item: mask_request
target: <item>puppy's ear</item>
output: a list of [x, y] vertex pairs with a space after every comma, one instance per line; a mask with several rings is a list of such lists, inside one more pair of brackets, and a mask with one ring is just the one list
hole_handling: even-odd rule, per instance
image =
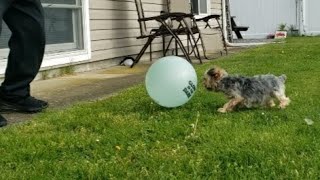
[[219, 80], [222, 76], [221, 72], [219, 70], [215, 72], [214, 76], [213, 76], [215, 80]]
[[208, 70], [207, 75], [211, 76], [209, 77], [214, 77], [215, 75], [215, 68], [210, 68], [212, 69]]
[[211, 77], [213, 77], [213, 79], [218, 80], [223, 76], [223, 70], [218, 67], [215, 67], [211, 69], [206, 73]]

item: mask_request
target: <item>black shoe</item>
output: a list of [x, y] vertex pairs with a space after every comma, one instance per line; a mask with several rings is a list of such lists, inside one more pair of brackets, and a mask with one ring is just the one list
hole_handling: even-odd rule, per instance
[[7, 125], [7, 121], [1, 114], [0, 116], [0, 127], [3, 127]]
[[14, 101], [10, 101], [0, 97], [0, 111], [5, 112], [15, 112], [34, 113], [39, 112], [43, 110], [48, 107], [48, 103], [42, 100], [39, 100], [31, 96], [18, 100]]

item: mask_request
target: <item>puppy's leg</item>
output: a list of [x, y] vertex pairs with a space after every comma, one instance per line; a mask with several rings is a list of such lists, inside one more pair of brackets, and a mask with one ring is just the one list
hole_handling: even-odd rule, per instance
[[279, 107], [282, 109], [287, 108], [285, 107], [289, 105], [291, 100], [287, 97], [285, 96], [284, 96], [280, 99], [280, 103]]
[[283, 109], [290, 104], [290, 99], [287, 97], [286, 96], [284, 90], [282, 90], [274, 92], [275, 97], [279, 100], [280, 103], [279, 106], [282, 110]]
[[230, 101], [226, 103], [223, 107], [218, 109], [218, 112], [223, 113], [225, 113], [233, 110], [234, 108], [235, 107], [244, 100], [243, 99], [242, 97], [236, 97], [238, 98], [234, 98], [230, 100], [228, 100]]
[[267, 102], [267, 106], [270, 107], [274, 107], [276, 105], [273, 99], [271, 99]]

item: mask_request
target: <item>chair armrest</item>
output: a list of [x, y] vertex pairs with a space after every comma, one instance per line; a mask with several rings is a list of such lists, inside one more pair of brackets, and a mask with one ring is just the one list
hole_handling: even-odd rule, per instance
[[233, 26], [232, 29], [235, 30], [242, 31], [246, 31], [250, 28], [247, 26]]
[[195, 16], [193, 14], [189, 13], [173, 12], [175, 13], [167, 13], [167, 14], [177, 18], [181, 17], [182, 18], [192, 18]]
[[152, 20], [161, 21], [165, 20], [169, 18], [185, 18], [190, 17], [188, 18], [193, 18], [194, 16], [193, 14], [189, 14], [176, 12], [177, 13], [167, 13], [161, 14], [163, 15], [149, 17], [138, 19], [138, 21], [148, 21]]
[[210, 15], [206, 16], [202, 18], [196, 19], [196, 21], [202, 21], [207, 22], [211, 19], [220, 19], [220, 15]]

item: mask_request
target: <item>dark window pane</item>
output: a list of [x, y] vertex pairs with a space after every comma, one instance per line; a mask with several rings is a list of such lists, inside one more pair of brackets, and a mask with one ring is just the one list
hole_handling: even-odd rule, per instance
[[45, 9], [45, 16], [46, 32], [47, 44], [54, 44], [63, 43], [74, 42], [74, 37], [73, 24], [74, 26], [73, 17], [73, 10], [69, 9]]
[[9, 47], [8, 46], [8, 42], [10, 35], [11, 37], [11, 33], [10, 31], [6, 25], [7, 24], [3, 23], [2, 28], [2, 30], [0, 38], [0, 49], [5, 48]]
[[208, 10], [207, 5], [207, 0], [200, 0], [200, 12], [203, 14], [207, 14], [207, 8]]
[[[44, 8], [45, 16], [45, 21], [46, 41], [47, 45], [46, 51], [48, 52], [65, 51], [79, 49], [83, 49], [82, 32], [83, 27], [82, 26], [82, 14], [81, 9], [56, 8], [55, 8]], [[7, 26], [3, 22], [2, 32], [0, 38], [0, 49], [8, 48], [8, 41], [11, 35], [11, 33]], [[76, 0], [71, 0], [65, 1], [62, 2], [71, 2]], [[49, 46], [54, 45], [56, 46]]]
[[198, 3], [199, 5], [198, 0], [191, 0], [191, 3], [193, 14], [199, 14], [199, 8]]

